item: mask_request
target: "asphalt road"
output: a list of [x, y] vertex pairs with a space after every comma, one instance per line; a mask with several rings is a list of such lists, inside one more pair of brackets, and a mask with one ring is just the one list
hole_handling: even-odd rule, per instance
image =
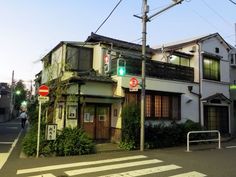
[[[52, 177], [75, 176], [85, 177], [104, 176], [143, 176], [176, 177], [202, 177], [206, 176], [213, 177], [236, 177], [236, 170], [235, 166], [236, 158], [236, 141], [234, 140], [222, 144], [222, 149], [217, 149], [217, 144], [199, 145], [191, 146], [192, 152], [186, 152], [186, 146], [153, 150], [147, 150], [143, 152], [137, 151], [119, 151], [80, 156], [64, 157], [27, 158], [20, 158], [21, 146], [21, 142], [24, 132], [23, 132], [16, 146], [9, 157], [7, 162], [0, 171], [0, 177]], [[9, 131], [17, 135], [17, 130], [13, 131], [11, 127]]]

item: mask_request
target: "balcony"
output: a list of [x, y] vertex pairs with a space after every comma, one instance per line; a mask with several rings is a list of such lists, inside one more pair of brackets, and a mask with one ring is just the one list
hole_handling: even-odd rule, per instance
[[[146, 77], [158, 78], [162, 79], [183, 81], [194, 82], [194, 68], [184, 66], [176, 65], [169, 63], [161, 62], [148, 59], [147, 61], [146, 59]], [[132, 59], [128, 58], [130, 59], [126, 59], [126, 74], [130, 75], [139, 76], [141, 75], [141, 72], [142, 64], [140, 59]], [[111, 70], [111, 75], [116, 75], [117, 65], [117, 59], [112, 59]]]

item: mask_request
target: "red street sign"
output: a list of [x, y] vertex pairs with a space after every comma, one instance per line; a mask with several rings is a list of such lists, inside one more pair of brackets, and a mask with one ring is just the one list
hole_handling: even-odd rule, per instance
[[134, 77], [131, 78], [129, 83], [130, 87], [137, 87], [139, 83], [138, 84], [138, 80]]
[[108, 64], [110, 59], [109, 55], [106, 54], [104, 57], [104, 63], [107, 64]]
[[41, 96], [47, 96], [49, 93], [49, 87], [45, 85], [41, 85], [38, 90], [38, 94]]

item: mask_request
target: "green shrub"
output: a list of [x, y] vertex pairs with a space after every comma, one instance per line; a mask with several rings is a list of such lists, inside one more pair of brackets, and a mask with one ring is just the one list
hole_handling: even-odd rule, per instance
[[[153, 149], [151, 148], [156, 148], [171, 147], [180, 145], [186, 143], [186, 139], [188, 131], [193, 131], [202, 130], [202, 128], [199, 123], [196, 123], [190, 120], [189, 120], [184, 123], [180, 123], [178, 124], [174, 122], [168, 126], [164, 125], [165, 124], [160, 124], [152, 126], [152, 125], [145, 126], [145, 142], [146, 148]], [[196, 135], [196, 136], [192, 138], [200, 138], [198, 137], [202, 135]]]
[[139, 146], [140, 132], [140, 111], [139, 107], [135, 104], [130, 104], [125, 106], [124, 107], [121, 114], [122, 118], [122, 140], [120, 144], [120, 147], [124, 149], [129, 150], [135, 149]]
[[85, 132], [80, 129], [76, 128], [65, 128], [62, 132], [57, 138], [54, 144], [54, 148], [56, 155], [63, 156], [74, 155], [78, 155], [94, 153], [95, 151], [95, 146], [92, 140], [87, 136]]
[[[45, 129], [46, 125], [42, 123], [41, 127], [40, 136], [40, 141], [39, 154], [45, 156], [50, 156], [55, 154], [58, 155], [62, 156], [75, 155], [79, 155], [93, 153], [95, 148], [95, 146], [91, 139], [89, 139], [87, 135], [82, 130], [75, 128], [76, 129], [66, 128], [60, 133], [62, 134], [57, 134], [57, 139], [54, 141], [49, 141], [45, 139]], [[37, 125], [35, 125], [30, 128], [23, 140], [23, 152], [28, 156], [35, 156], [37, 152]]]

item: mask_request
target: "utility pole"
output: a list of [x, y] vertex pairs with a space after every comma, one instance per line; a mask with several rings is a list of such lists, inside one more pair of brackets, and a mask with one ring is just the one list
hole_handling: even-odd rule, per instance
[[145, 96], [146, 78], [145, 74], [146, 60], [146, 43], [147, 27], [147, 23], [149, 20], [150, 22], [152, 18], [169, 9], [175, 6], [176, 5], [180, 4], [183, 0], [172, 0], [173, 2], [172, 4], [154, 14], [149, 17], [148, 16], [147, 14], [149, 10], [149, 8], [147, 4], [147, 0], [143, 0], [142, 9], [142, 17], [140, 17], [136, 15], [133, 15], [136, 17], [142, 19], [142, 79], [141, 88], [142, 86], [141, 93], [141, 108], [140, 133], [140, 151], [144, 151], [145, 133]]
[[14, 69], [12, 72], [11, 88], [10, 103], [10, 119], [13, 119], [14, 108], [15, 102], [15, 92], [14, 94], [15, 90], [14, 73]]

